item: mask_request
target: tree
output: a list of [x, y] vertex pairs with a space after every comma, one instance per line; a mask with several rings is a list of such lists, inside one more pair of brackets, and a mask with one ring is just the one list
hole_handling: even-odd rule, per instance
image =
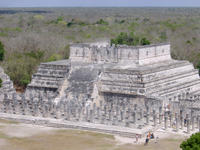
[[185, 141], [182, 142], [180, 146], [181, 149], [184, 150], [200, 150], [200, 133], [195, 133], [197, 134], [193, 134], [190, 138]]
[[0, 77], [0, 89], [2, 86], [2, 79]]
[[141, 39], [140, 44], [143, 45], [150, 45], [150, 41], [149, 40], [148, 41], [145, 37]]
[[103, 25], [107, 25], [110, 24], [102, 19], [99, 20], [95, 23], [98, 24]]
[[151, 42], [145, 37], [141, 37], [136, 35], [132, 32], [129, 34], [122, 32], [116, 37], [117, 38], [111, 39], [111, 44], [115, 44], [118, 45], [116, 44], [125, 45], [135, 45], [133, 46], [140, 45], [149, 45]]
[[4, 54], [5, 52], [3, 43], [0, 41], [0, 61], [3, 61], [4, 58]]

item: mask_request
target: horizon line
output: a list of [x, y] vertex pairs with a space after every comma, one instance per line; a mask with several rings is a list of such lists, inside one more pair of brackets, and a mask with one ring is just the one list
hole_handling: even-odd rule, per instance
[[0, 6], [0, 8], [200, 8], [200, 6], [21, 6], [23, 7], [15, 6], [11, 6], [13, 7], [7, 6]]

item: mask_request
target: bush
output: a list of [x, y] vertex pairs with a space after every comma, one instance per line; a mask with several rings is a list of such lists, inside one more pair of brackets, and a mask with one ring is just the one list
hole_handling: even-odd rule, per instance
[[101, 19], [97, 21], [96, 24], [106, 25], [110, 24], [102, 19]]
[[128, 35], [127, 33], [121, 32], [115, 39], [111, 39], [111, 44], [113, 44], [118, 45], [116, 44], [123, 45], [135, 45], [133, 46], [140, 45], [149, 45], [150, 43], [151, 42], [144, 37], [141, 37], [137, 36], [132, 33], [131, 33]]
[[58, 54], [54, 54], [47, 59], [48, 62], [60, 60], [62, 59], [62, 56]]
[[2, 79], [0, 77], [0, 89], [2, 86]]
[[82, 21], [78, 19], [72, 19], [71, 21], [67, 23], [67, 27], [72, 27], [70, 26], [76, 25], [85, 26], [90, 24], [87, 22]]
[[0, 61], [3, 61], [4, 58], [4, 54], [5, 52], [3, 43], [0, 41]]
[[185, 141], [182, 142], [180, 146], [181, 149], [184, 150], [200, 150], [200, 133], [195, 133], [197, 134], [193, 134], [190, 138]]
[[43, 20], [44, 18], [44, 16], [42, 15], [36, 15], [35, 14], [34, 19], [39, 20]]

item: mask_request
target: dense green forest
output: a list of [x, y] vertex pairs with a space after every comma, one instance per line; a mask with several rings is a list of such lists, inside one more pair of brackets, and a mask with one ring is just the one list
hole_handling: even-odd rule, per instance
[[72, 43], [89, 42], [102, 41], [106, 40], [115, 43], [119, 42], [121, 37], [127, 39], [121, 42], [128, 45], [127, 40], [132, 41], [130, 45], [135, 45], [140, 44], [144, 45], [152, 43], [170, 42], [172, 47], [171, 51], [173, 58], [183, 60], [188, 60], [193, 63], [195, 67], [200, 67], [200, 8], [28, 8], [19, 8], [17, 9], [0, 9], [0, 40], [5, 48], [4, 60], [0, 62], [0, 64], [11, 78], [13, 80], [16, 87], [25, 88], [31, 79], [31, 75], [36, 71], [37, 67], [41, 62], [52, 61], [62, 59], [67, 59], [69, 56], [69, 45]]

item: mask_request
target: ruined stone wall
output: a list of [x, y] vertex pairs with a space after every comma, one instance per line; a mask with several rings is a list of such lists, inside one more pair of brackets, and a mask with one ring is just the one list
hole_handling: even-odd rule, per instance
[[76, 62], [95, 63], [132, 63], [142, 65], [153, 63], [155, 63], [161, 61], [171, 60], [170, 51], [170, 45], [168, 44], [153, 45], [143, 46], [131, 46], [121, 45], [117, 46], [113, 45], [113, 46], [106, 45], [102, 45], [82, 44], [73, 44], [75, 45], [71, 45], [71, 47], [70, 58], [72, 62]]
[[0, 89], [0, 100], [2, 100], [5, 93], [6, 94], [10, 96], [14, 93], [16, 93], [16, 92], [13, 86], [13, 82], [10, 80], [9, 76], [5, 74], [3, 68], [0, 67], [0, 77], [2, 80], [2, 87]]
[[87, 44], [75, 44], [70, 47], [70, 59], [72, 62], [76, 62], [93, 63], [107, 63], [105, 62], [109, 63], [116, 62], [117, 56], [115, 51], [116, 51], [114, 47], [107, 46], [103, 46], [105, 45], [99, 47], [99, 46]]
[[139, 64], [142, 65], [153, 63], [156, 63], [162, 61], [171, 60], [170, 51], [170, 44], [164, 44], [162, 45], [163, 44], [159, 45], [145, 46], [141, 48], [139, 48]]

